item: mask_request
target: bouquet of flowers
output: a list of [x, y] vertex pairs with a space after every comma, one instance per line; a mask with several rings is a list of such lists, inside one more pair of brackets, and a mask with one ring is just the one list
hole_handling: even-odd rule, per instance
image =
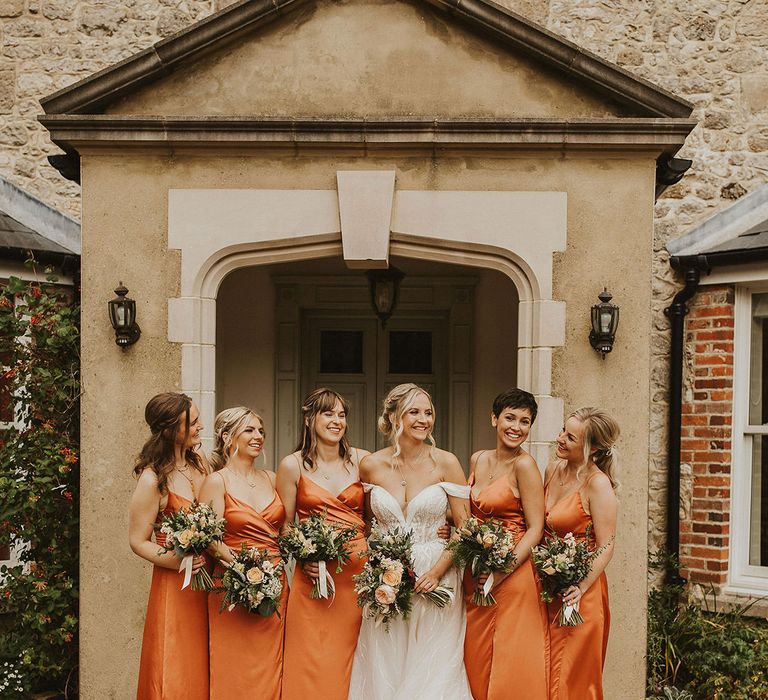
[[195, 502], [190, 506], [168, 514], [163, 519], [157, 529], [165, 536], [165, 543], [159, 552], [172, 551], [182, 560], [178, 571], [184, 571], [182, 590], [191, 583], [192, 590], [212, 590], [213, 582], [208, 572], [204, 567], [192, 576], [193, 556], [202, 554], [212, 543], [221, 541], [224, 533], [225, 521], [219, 517], [210, 505]]
[[244, 543], [222, 576], [220, 590], [224, 592], [221, 607], [222, 612], [226, 607], [230, 612], [237, 604], [247, 611], [267, 618], [275, 612], [280, 618], [279, 606], [283, 587], [281, 576], [284, 566], [283, 562], [273, 563], [267, 550], [246, 547]]
[[476, 577], [484, 573], [489, 575], [482, 589], [476, 589], [473, 596], [474, 604], [480, 606], [492, 606], [497, 602], [491, 593], [493, 582], [493, 572], [508, 572], [512, 570], [516, 561], [513, 536], [507, 527], [500, 521], [496, 519], [481, 520], [471, 516], [457, 531], [458, 537], [449, 542], [447, 548], [452, 551], [455, 563], [461, 567], [469, 566], [472, 576]]
[[[378, 526], [374, 520], [368, 542], [368, 551], [361, 556], [368, 556], [361, 573], [353, 576], [359, 605], [364, 611], [365, 616], [376, 620], [377, 625], [383, 622], [388, 630], [390, 621], [398, 615], [407, 620], [412, 607], [412, 598], [417, 577], [412, 567], [412, 534], [397, 528], [385, 533]], [[427, 598], [440, 608], [445, 607], [453, 598], [452, 588], [448, 586], [439, 586], [436, 590], [424, 593]]]
[[[571, 531], [561, 538], [555, 533], [549, 533], [540, 545], [533, 548], [531, 557], [542, 583], [541, 599], [549, 604], [571, 586], [579, 583], [590, 573], [592, 563], [601, 550], [591, 552], [588, 546], [588, 531], [585, 539], [577, 541]], [[558, 615], [559, 626], [576, 626], [582, 623], [583, 619], [579, 612], [577, 605], [562, 605]]]
[[300, 522], [290, 524], [284, 535], [279, 538], [280, 547], [285, 554], [292, 556], [299, 562], [319, 562], [320, 576], [314, 583], [310, 593], [311, 599], [334, 597], [335, 587], [332, 576], [327, 569], [327, 562], [334, 559], [337, 561], [336, 573], [341, 573], [344, 564], [349, 561], [348, 543], [358, 535], [358, 529], [353, 526], [346, 527], [328, 519], [326, 513], [316, 511]]

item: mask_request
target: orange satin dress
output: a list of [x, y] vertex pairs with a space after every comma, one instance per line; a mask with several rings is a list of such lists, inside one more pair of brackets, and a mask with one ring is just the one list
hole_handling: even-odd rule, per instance
[[341, 573], [335, 574], [335, 562], [328, 562], [328, 571], [333, 576], [336, 592], [334, 601], [329, 606], [329, 600], [309, 598], [312, 582], [303, 572], [300, 566], [296, 567], [289, 598], [286, 631], [283, 692], [282, 700], [347, 700], [353, 659], [363, 612], [358, 606], [352, 576], [362, 571], [364, 560], [357, 554], [368, 549], [364, 534], [364, 490], [361, 482], [354, 482], [336, 496], [302, 474], [298, 482], [296, 508], [300, 520], [314, 512], [326, 510], [328, 517], [344, 525], [357, 527], [360, 533], [350, 544], [351, 557]]
[[[182, 590], [183, 575], [177, 571], [154, 565], [143, 638], [137, 694], [137, 700], [209, 700], [208, 637], [208, 618], [207, 593], [203, 591], [192, 591], [190, 587]], [[158, 523], [166, 515], [192, 504], [186, 499], [169, 490], [167, 505], [158, 516]], [[158, 532], [156, 538], [159, 547], [163, 546], [166, 536]]]
[[[464, 572], [464, 585], [467, 622], [464, 649], [465, 664], [472, 694], [475, 700], [547, 700], [547, 676], [545, 660], [547, 622], [540, 599], [532, 562], [528, 559], [499, 585], [492, 590], [497, 605], [477, 607], [472, 601], [475, 585], [475, 581], [468, 568]], [[493, 481], [476, 496], [473, 492], [470, 497], [471, 515], [481, 520], [492, 518], [500, 520], [512, 531], [515, 543], [525, 534], [526, 524], [521, 500], [511, 490], [506, 473]], [[474, 482], [474, 473], [469, 480], [470, 487]]]
[[[550, 672], [550, 685], [549, 696], [551, 700], [603, 700], [602, 675], [606, 652], [610, 623], [607, 579], [604, 571], [580, 599], [579, 610], [585, 622], [574, 627], [561, 627], [556, 620], [563, 601], [558, 598], [547, 606]], [[547, 530], [556, 532], [561, 538], [571, 531], [577, 539], [585, 539], [587, 527], [593, 522], [591, 516], [585, 512], [580, 491], [575, 491], [552, 506], [546, 515], [545, 537]], [[590, 545], [594, 548], [594, 536], [590, 532]], [[545, 499], [548, 490], [545, 486]]]
[[[210, 700], [232, 700], [236, 698], [257, 698], [261, 700], [279, 700], [281, 692], [284, 632], [288, 591], [287, 581], [283, 573], [283, 589], [279, 611], [280, 617], [274, 614], [266, 618], [244, 610], [238, 606], [231, 611], [221, 610], [221, 594], [210, 593], [209, 598], [210, 662]], [[244, 542], [245, 546], [268, 550], [275, 564], [281, 559], [277, 538], [285, 519], [285, 510], [276, 492], [270, 504], [259, 512], [246, 503], [225, 492], [225, 512], [226, 527], [223, 542], [237, 553]]]

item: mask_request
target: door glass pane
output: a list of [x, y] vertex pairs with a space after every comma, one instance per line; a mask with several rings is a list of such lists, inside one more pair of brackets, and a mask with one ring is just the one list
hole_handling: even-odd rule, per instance
[[322, 330], [320, 334], [320, 373], [347, 374], [359, 374], [363, 372], [363, 331], [350, 330]]
[[402, 374], [432, 374], [432, 331], [389, 331], [389, 373]]

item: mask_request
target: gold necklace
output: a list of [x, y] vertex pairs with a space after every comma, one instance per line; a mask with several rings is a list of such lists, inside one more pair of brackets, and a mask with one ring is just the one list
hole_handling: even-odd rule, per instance
[[[400, 464], [400, 459], [396, 459], [393, 460], [396, 467], [400, 475], [401, 479], [400, 484], [405, 490], [405, 502], [407, 503], [408, 500], [407, 495], [407, 480], [403, 472], [402, 468]], [[417, 459], [417, 464], [423, 457], [424, 453], [422, 452]], [[406, 461], [403, 458], [403, 464], [405, 465]]]
[[[246, 476], [244, 476], [234, 469], [231, 468], [232, 473], [233, 473], [239, 478], [243, 481], [252, 489], [258, 487], [258, 479], [255, 483], [251, 483]], [[255, 471], [252, 467], [249, 471]]]
[[191, 491], [194, 498], [196, 495], [196, 491], [193, 479], [186, 474], [189, 470], [189, 466], [185, 464], [183, 468], [175, 464], [175, 469], [187, 480], [190, 486]]
[[[514, 462], [521, 455], [522, 451], [522, 447], [518, 447], [517, 452], [513, 457], [508, 458], [501, 463], [504, 467]], [[489, 474], [489, 478], [491, 482], [495, 480], [496, 470], [499, 465], [498, 457], [496, 457], [496, 463], [491, 469], [491, 473]]]
[[[562, 487], [566, 485], [566, 483], [570, 484], [570, 481], [566, 479], [565, 481], [562, 476], [558, 476], [558, 482], [561, 487]], [[563, 467], [559, 466], [557, 471], [561, 474], [564, 473], [567, 468], [568, 467]]]

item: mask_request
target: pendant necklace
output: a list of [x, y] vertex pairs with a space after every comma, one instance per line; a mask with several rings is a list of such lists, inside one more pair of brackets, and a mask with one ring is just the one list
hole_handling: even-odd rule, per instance
[[247, 476], [245, 476], [241, 474], [237, 471], [233, 469], [232, 468], [232, 472], [248, 485], [251, 489], [255, 488], [258, 484], [258, 479], [255, 483], [251, 483], [248, 479]]
[[175, 465], [176, 470], [188, 481], [193, 497], [193, 499], [196, 498], [196, 491], [193, 479], [187, 474], [189, 467], [186, 463], [183, 468], [177, 465]]
[[[513, 456], [507, 459], [502, 462], [502, 466], [506, 466], [514, 462], [519, 457], [522, 452], [522, 448], [518, 447], [517, 453]], [[496, 457], [496, 462], [494, 466], [490, 470], [489, 478], [491, 482], [495, 480], [496, 470], [500, 465], [499, 464], [498, 457]]]

